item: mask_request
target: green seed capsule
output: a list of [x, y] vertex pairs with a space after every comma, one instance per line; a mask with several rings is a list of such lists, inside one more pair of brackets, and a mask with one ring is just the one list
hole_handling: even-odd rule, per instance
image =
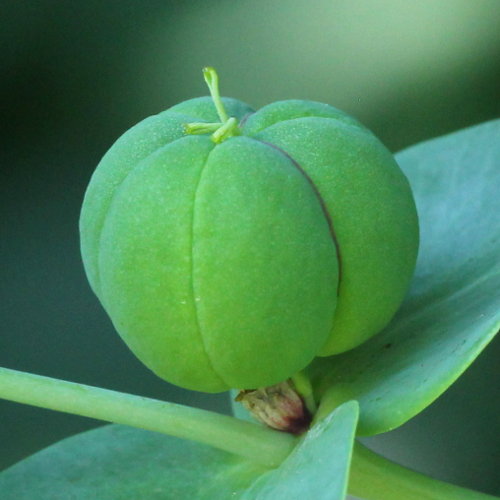
[[82, 254], [89, 281], [123, 339], [137, 356], [160, 377], [185, 388], [215, 393], [232, 388], [248, 389], [276, 384], [305, 367], [316, 355], [327, 355], [353, 348], [386, 326], [401, 302], [414, 270], [418, 243], [418, 226], [414, 202], [407, 180], [386, 148], [364, 127], [331, 106], [307, 101], [281, 101], [254, 112], [243, 102], [218, 98], [216, 76], [210, 68], [205, 74], [213, 96], [186, 101], [139, 123], [118, 139], [99, 164], [86, 193], [80, 221]]

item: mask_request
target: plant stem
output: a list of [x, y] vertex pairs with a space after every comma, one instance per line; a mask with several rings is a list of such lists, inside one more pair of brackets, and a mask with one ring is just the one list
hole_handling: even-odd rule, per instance
[[[297, 443], [297, 439], [288, 434], [282, 433], [231, 417], [204, 410], [56, 379], [4, 368], [0, 368], [0, 398], [22, 403], [159, 432], [180, 438], [193, 440], [241, 456], [269, 467], [278, 467]], [[378, 455], [359, 443], [355, 444], [348, 493], [369, 500], [466, 500], [494, 500], [499, 498], [449, 484], [410, 470]]]
[[313, 393], [313, 388], [309, 378], [302, 370], [291, 377], [291, 378], [296, 390], [303, 400], [307, 408], [312, 415], [314, 415], [317, 409], [316, 404]]
[[319, 402], [319, 406], [314, 416], [313, 421], [313, 425], [318, 422], [325, 418], [339, 406], [337, 395], [336, 386], [332, 386], [324, 392]]
[[356, 443], [354, 448], [349, 485], [349, 494], [368, 500], [491, 500], [499, 498], [470, 490], [434, 479], [401, 466], [373, 452], [360, 443]]
[[249, 459], [270, 467], [277, 467], [286, 457], [296, 444], [296, 439], [288, 434], [277, 432], [255, 424], [213, 412], [99, 388], [8, 369], [0, 367], [0, 398], [49, 409], [55, 410], [158, 432], [181, 438], [193, 440]]

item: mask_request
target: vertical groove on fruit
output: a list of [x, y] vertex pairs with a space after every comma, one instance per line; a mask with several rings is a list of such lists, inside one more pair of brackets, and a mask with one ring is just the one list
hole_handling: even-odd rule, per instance
[[199, 318], [196, 290], [194, 275], [194, 226], [196, 207], [196, 202], [201, 181], [210, 156], [217, 146], [216, 146], [208, 153], [203, 166], [200, 172], [200, 175], [196, 186], [193, 200], [193, 204], [191, 226], [191, 283], [192, 297], [195, 316], [195, 320], [198, 330], [200, 339], [207, 357], [208, 362], [214, 373], [220, 380], [223, 383], [229, 388], [231, 387], [218, 372], [213, 363], [207, 350], [205, 341]]
[[339, 294], [341, 279], [342, 281], [342, 261], [340, 247], [334, 227], [332, 219], [327, 209], [326, 204], [319, 190], [311, 178], [299, 163], [284, 150], [274, 144], [255, 138], [251, 138], [274, 149], [287, 158], [292, 164], [304, 177], [310, 185], [320, 204], [323, 213], [327, 222], [330, 234], [335, 247], [338, 265], [338, 280], [337, 295]]

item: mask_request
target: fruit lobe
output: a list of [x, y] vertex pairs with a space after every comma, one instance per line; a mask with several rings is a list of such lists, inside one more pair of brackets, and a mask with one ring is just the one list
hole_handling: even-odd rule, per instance
[[[418, 219], [409, 183], [390, 153], [372, 133], [349, 117], [328, 106], [300, 101], [284, 101], [268, 105], [246, 121], [244, 132], [257, 139], [265, 141], [287, 152], [304, 170], [317, 188], [330, 216], [338, 245], [340, 272], [338, 303], [333, 326], [328, 340], [320, 354], [327, 355], [339, 353], [357, 346], [387, 325], [402, 301], [413, 273], [418, 247]], [[292, 119], [276, 120], [277, 114], [283, 116], [283, 107]]]

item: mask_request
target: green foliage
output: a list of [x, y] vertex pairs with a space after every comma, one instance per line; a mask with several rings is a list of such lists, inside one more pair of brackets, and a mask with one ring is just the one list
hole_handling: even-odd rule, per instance
[[200, 444], [122, 426], [108, 426], [67, 439], [56, 445], [52, 446], [0, 474], [0, 488], [3, 500], [66, 500], [70, 498], [77, 500], [169, 500], [192, 499], [201, 500], [250, 499], [273, 500], [285, 491], [288, 500], [307, 498], [312, 493], [317, 500], [341, 500], [345, 494], [354, 434], [357, 418], [357, 405], [349, 402], [315, 427], [277, 469], [268, 469], [238, 457]]
[[[313, 497], [334, 500], [344, 498], [358, 409], [356, 402], [342, 403], [342, 399], [354, 398], [359, 400], [361, 410], [359, 432], [366, 433], [380, 432], [399, 425], [426, 406], [458, 377], [494, 336], [500, 324], [500, 266], [498, 255], [500, 250], [499, 201], [497, 190], [500, 180], [498, 164], [500, 120], [419, 145], [399, 154], [398, 158], [414, 190], [421, 221], [422, 245], [415, 278], [408, 296], [392, 324], [377, 336], [349, 353], [316, 360], [309, 369], [318, 393], [322, 398], [318, 421], [277, 469], [272, 469], [203, 445], [119, 426], [109, 426], [68, 439], [43, 451], [0, 474], [0, 491], [6, 500], [38, 499], [43, 500], [99, 498], [105, 500], [201, 498], [286, 499]], [[432, 480], [394, 465], [358, 447], [353, 456], [352, 490], [372, 499], [428, 498], [433, 500], [494, 498]], [[374, 487], [370, 486], [373, 473]]]

